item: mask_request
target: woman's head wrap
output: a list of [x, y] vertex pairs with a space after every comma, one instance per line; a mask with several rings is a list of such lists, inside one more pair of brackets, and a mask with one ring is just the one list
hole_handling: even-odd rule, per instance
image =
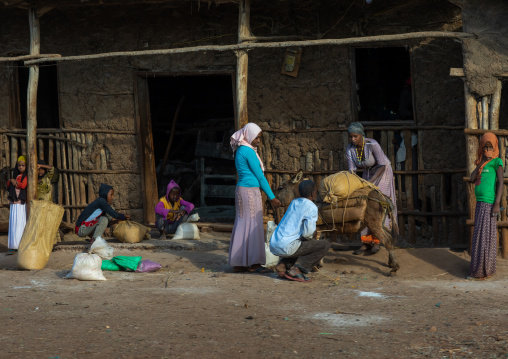
[[230, 139], [230, 144], [234, 154], [239, 146], [246, 146], [252, 148], [256, 153], [258, 157], [260, 162], [261, 168], [264, 172], [264, 167], [260, 157], [259, 156], [256, 148], [251, 145], [252, 142], [258, 135], [263, 130], [256, 124], [252, 123], [248, 123], [241, 129], [237, 131], [232, 135]]
[[22, 161], [26, 163], [27, 161], [25, 156], [23, 155], [22, 155], [18, 157], [17, 162], [18, 162]]
[[[486, 132], [481, 138], [477, 153], [477, 158], [474, 163], [478, 166], [481, 162], [484, 154], [492, 159], [483, 164], [479, 169], [477, 175], [478, 180], [481, 173], [484, 167], [488, 163], [493, 159], [499, 157], [499, 149], [497, 136], [490, 132]], [[484, 148], [489, 141], [493, 147], [493, 151], [489, 151], [485, 153]]]
[[352, 133], [357, 134], [364, 136], [365, 136], [365, 133], [363, 125], [359, 122], [354, 122], [350, 124], [348, 128], [348, 133]]

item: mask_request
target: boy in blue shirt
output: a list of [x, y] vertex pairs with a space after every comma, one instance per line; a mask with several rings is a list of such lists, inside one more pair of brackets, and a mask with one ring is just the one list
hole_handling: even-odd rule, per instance
[[270, 252], [282, 258], [276, 268], [279, 276], [291, 280], [303, 282], [310, 282], [311, 280], [305, 275], [321, 260], [328, 251], [331, 244], [327, 241], [321, 241], [317, 240], [316, 224], [318, 217], [318, 209], [314, 202], [317, 196], [317, 189], [315, 183], [309, 180], [305, 180], [300, 183], [299, 188], [300, 198], [294, 199], [273, 234], [270, 241]]

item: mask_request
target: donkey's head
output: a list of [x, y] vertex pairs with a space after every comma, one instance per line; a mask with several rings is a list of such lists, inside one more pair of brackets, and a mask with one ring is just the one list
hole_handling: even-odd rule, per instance
[[303, 172], [304, 171], [300, 170], [289, 179], [283, 181], [279, 187], [276, 192], [276, 196], [281, 202], [283, 206], [288, 206], [293, 199], [300, 197], [298, 187], [303, 178]]

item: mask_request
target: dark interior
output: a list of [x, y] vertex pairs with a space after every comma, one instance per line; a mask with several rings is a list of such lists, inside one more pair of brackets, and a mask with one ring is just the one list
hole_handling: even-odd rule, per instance
[[[159, 195], [164, 196], [169, 180], [174, 180], [180, 185], [184, 199], [203, 206], [200, 202], [200, 175], [235, 175], [235, 169], [232, 154], [229, 147], [229, 137], [234, 131], [234, 106], [231, 74], [219, 75], [174, 76], [154, 77], [148, 79], [153, 140]], [[176, 122], [175, 131], [166, 164], [162, 172], [162, 163], [170, 139], [174, 117], [182, 97], [184, 97]], [[234, 198], [228, 198], [207, 196], [205, 205], [234, 205]], [[234, 186], [235, 180], [224, 178], [206, 178], [205, 185]]]

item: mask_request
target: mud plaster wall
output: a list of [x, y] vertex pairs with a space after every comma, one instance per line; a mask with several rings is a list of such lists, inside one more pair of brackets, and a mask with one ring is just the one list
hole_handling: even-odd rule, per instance
[[[142, 7], [53, 10], [41, 19], [41, 52], [71, 55], [101, 52], [144, 49], [145, 41], [151, 49], [212, 43], [223, 44], [236, 42], [237, 6], [223, 5], [192, 12], [189, 7], [175, 9], [159, 6]], [[346, 47], [305, 47], [297, 79], [280, 74], [284, 50], [254, 50], [249, 52], [249, 84], [248, 93], [249, 119], [267, 129], [286, 129], [294, 127], [345, 127], [353, 118], [351, 103], [351, 69], [349, 51]], [[205, 70], [235, 70], [236, 58], [233, 53], [200, 53], [174, 56], [143, 57], [67, 63], [58, 65], [61, 119], [64, 127], [135, 130], [134, 75], [135, 71], [183, 72]], [[446, 11], [441, 10], [423, 17], [419, 11], [400, 28], [387, 27], [387, 23], [407, 19], [414, 9], [405, 7], [406, 13], [376, 15], [377, 8], [353, 7], [339, 26], [334, 26], [347, 9], [346, 5], [331, 3], [317, 9], [315, 2], [309, 2], [309, 14], [291, 12], [276, 14], [267, 10], [260, 4], [258, 10], [253, 6], [252, 28], [256, 35], [313, 34], [329, 31], [327, 37], [342, 37], [437, 29], [455, 25], [455, 10], [445, 1], [432, 1], [448, 6]], [[463, 124], [463, 94], [460, 82], [454, 83], [447, 75], [450, 67], [460, 67], [460, 46], [446, 42], [420, 43], [414, 48], [412, 58], [415, 72], [416, 104], [419, 124]], [[344, 131], [309, 134], [271, 134], [272, 168], [293, 170], [301, 167], [305, 153], [319, 150], [321, 161], [326, 162], [332, 150], [334, 169], [345, 169], [344, 152], [347, 142]], [[96, 134], [89, 154], [81, 161], [84, 168], [97, 168], [97, 153], [104, 148], [108, 156], [107, 169], [140, 169], [136, 137]], [[141, 215], [140, 175], [93, 175], [95, 191], [102, 180], [117, 187], [116, 207], [136, 209], [136, 214]], [[1, 14], [2, 38], [8, 40], [2, 52], [28, 51], [28, 29], [25, 11], [10, 10]], [[1, 126], [6, 128], [8, 121], [4, 115], [8, 109], [7, 82], [4, 68], [0, 68], [0, 92]], [[425, 168], [438, 168], [445, 163], [436, 160], [437, 151], [425, 158]], [[413, 24], [437, 17], [438, 25], [415, 28]], [[459, 148], [463, 136], [448, 133], [448, 142]], [[221, 37], [195, 43], [189, 41], [217, 36]], [[453, 160], [460, 164], [460, 151], [452, 151], [457, 157]], [[420, 142], [425, 146], [425, 136]]]
[[467, 79], [467, 84], [473, 92], [480, 96], [490, 95], [494, 92], [497, 80], [496, 75], [508, 72], [508, 25], [506, 20], [508, 19], [508, 3], [505, 1], [489, 0], [465, 0], [462, 12], [464, 31], [470, 33], [474, 33], [478, 39], [469, 39], [464, 42], [464, 68]]
[[[174, 9], [170, 7], [130, 7], [126, 10], [105, 11], [100, 9], [53, 10], [41, 18], [41, 51], [47, 53], [59, 53], [63, 55], [74, 55], [115, 51], [145, 49], [144, 42], [148, 43], [149, 48], [166, 48], [191, 41], [226, 34], [223, 38], [214, 39], [213, 44], [229, 43], [236, 38], [237, 7], [224, 5], [219, 7], [203, 8], [198, 13], [194, 5], [194, 13], [190, 8]], [[134, 92], [134, 75], [139, 70], [147, 71], [182, 72], [208, 70], [235, 70], [237, 57], [232, 53], [196, 53], [187, 55], [110, 59], [63, 63], [58, 64], [60, 118], [64, 128], [101, 129], [137, 131]], [[136, 136], [93, 133], [91, 143], [81, 161], [82, 169], [132, 170], [140, 171], [138, 140]], [[116, 191], [114, 207], [132, 215], [135, 220], [142, 220], [141, 176], [136, 174], [120, 174], [116, 175], [92, 175], [94, 192], [97, 193], [101, 182], [113, 185]], [[0, 15], [1, 37], [5, 39], [2, 54], [17, 51], [28, 53], [28, 29], [26, 11], [9, 10]], [[7, 128], [9, 124], [8, 114], [9, 102], [7, 70], [0, 66], [0, 127]], [[106, 167], [100, 164], [100, 151], [106, 154]], [[8, 219], [8, 211], [4, 208], [0, 213], [0, 220]], [[193, 42], [177, 46], [192, 46]], [[133, 23], [127, 19], [137, 19]]]

